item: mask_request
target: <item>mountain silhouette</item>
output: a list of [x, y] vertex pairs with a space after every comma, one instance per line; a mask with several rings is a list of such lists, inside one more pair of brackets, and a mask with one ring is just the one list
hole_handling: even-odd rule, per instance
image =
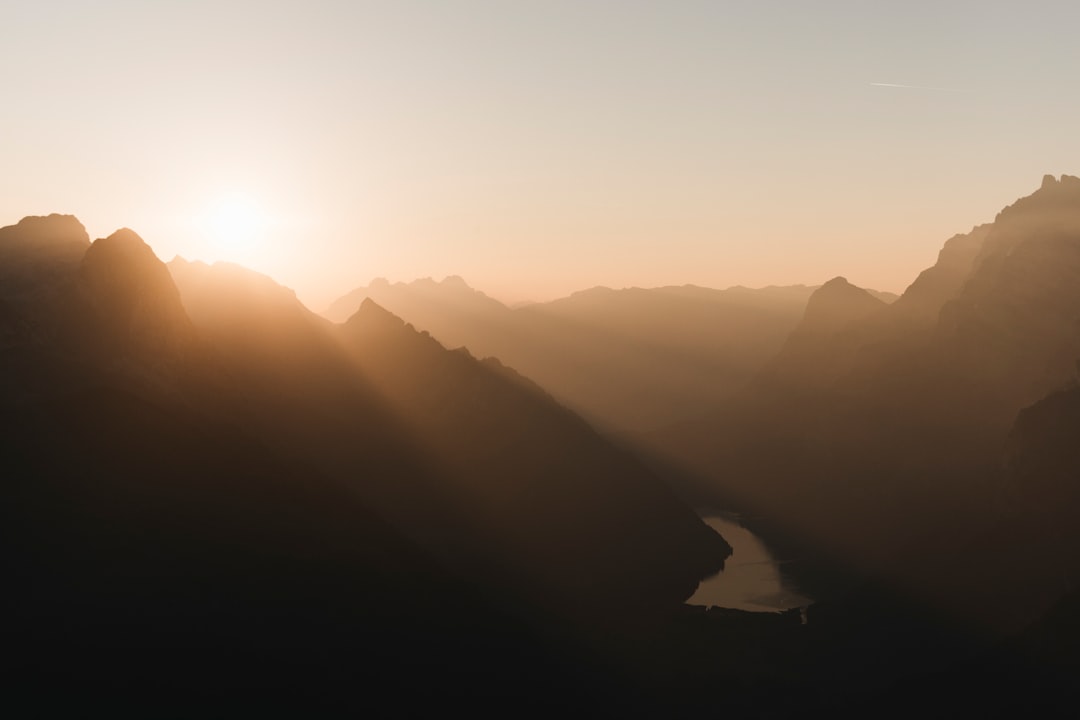
[[[0, 230], [6, 282], [0, 285], [2, 447], [8, 466], [2, 489], [0, 571], [5, 579], [3, 663], [32, 691], [47, 678], [89, 691], [122, 686], [147, 701], [184, 685], [233, 694], [286, 680], [313, 692], [321, 682], [362, 676], [371, 692], [384, 694], [415, 672], [445, 697], [477, 694], [465, 679], [481, 673], [495, 683], [488, 697], [521, 696], [535, 674], [572, 683], [573, 661], [552, 665], [551, 652], [565, 654], [567, 629], [622, 608], [675, 607], [731, 553], [727, 544], [642, 466], [524, 379], [439, 346], [389, 316], [339, 327], [306, 311], [291, 292], [250, 270], [177, 261], [166, 267], [134, 232], [125, 229], [89, 244], [77, 220], [52, 215]], [[392, 332], [371, 330], [389, 322]]]
[[[691, 595], [700, 576], [716, 570], [729, 549], [656, 479], [531, 383], [492, 362], [482, 363], [464, 352], [448, 350], [369, 301], [340, 328], [308, 312], [291, 293], [269, 279], [231, 265], [208, 266], [176, 260], [170, 267], [197, 326], [221, 353], [250, 398], [271, 398], [277, 407], [261, 407], [251, 412], [266, 441], [297, 454], [332, 476], [356, 485], [356, 491], [412, 538], [455, 566], [498, 566], [507, 583], [534, 590], [541, 576], [545, 593], [575, 604], [627, 596], [628, 582], [643, 602], [669, 582], [672, 600]], [[617, 547], [609, 541], [615, 531], [622, 539]], [[542, 528], [561, 527], [556, 537]], [[673, 565], [669, 553], [682, 556]]]
[[[795, 552], [829, 559], [826, 564], [848, 576], [868, 573], [903, 587], [907, 593], [934, 595], [933, 602], [967, 610], [966, 596], [994, 597], [1008, 579], [966, 576], [955, 567], [988, 565], [1010, 522], [1011, 509], [1001, 504], [1000, 488], [1008, 482], [1004, 451], [1019, 411], [1074, 380], [1080, 340], [1080, 179], [1046, 179], [1039, 190], [1000, 212], [994, 222], [947, 241], [935, 266], [923, 272], [894, 304], [883, 305], [839, 279], [823, 286], [807, 305], [806, 315], [777, 356], [737, 398], [705, 419], [671, 426], [656, 441], [698, 476], [687, 491], [727, 502], [758, 518]], [[986, 602], [985, 622], [1011, 625], [1020, 605], [1035, 597], [1015, 598], [1012, 608], [1003, 602]]]
[[986, 238], [992, 228], [991, 223], [975, 227], [970, 233], [957, 235], [946, 241], [935, 264], [921, 273], [896, 302], [896, 314], [905, 316], [920, 326], [933, 326], [943, 306], [958, 295], [971, 271]]
[[[455, 472], [461, 497], [456, 502], [470, 510], [470, 525], [493, 535], [488, 544], [512, 555], [498, 560], [513, 574], [533, 563], [549, 591], [569, 582], [578, 601], [609, 583], [617, 587], [614, 597], [648, 597], [650, 584], [669, 582], [686, 597], [695, 589], [698, 577], [680, 575], [669, 559], [681, 553], [680, 564], [719, 569], [710, 558], [721, 558], [731, 551], [722, 541], [711, 544], [697, 517], [631, 457], [613, 447], [583, 421], [560, 406], [540, 388], [495, 360], [479, 362], [464, 351], [449, 352], [431, 337], [419, 333], [368, 299], [342, 328], [359, 367], [438, 459], [438, 466]], [[636, 564], [650, 568], [649, 573], [625, 572]], [[546, 530], [558, 526], [556, 535]]]
[[324, 315], [340, 321], [356, 310], [362, 298], [369, 298], [450, 347], [466, 347], [476, 357], [495, 357], [541, 385], [545, 390], [601, 428], [619, 434], [636, 434], [702, 413], [720, 403], [747, 381], [780, 347], [788, 332], [795, 326], [813, 289], [804, 286], [717, 290], [692, 286], [614, 289], [597, 287], [546, 303], [534, 303], [511, 309], [471, 288], [457, 277], [438, 282], [427, 279], [405, 284], [376, 281], [335, 301]]
[[844, 277], [836, 277], [823, 285], [814, 292], [808, 301], [802, 320], [795, 333], [829, 333], [838, 331], [847, 325], [881, 309], [886, 304], [867, 291], [852, 285]]
[[[567, 712], [698, 717], [720, 704], [737, 716], [851, 715], [884, 708], [905, 716], [932, 706], [950, 714], [1067, 710], [1080, 645], [1076, 617], [1080, 556], [1080, 389], [1080, 179], [1062, 175], [966, 234], [954, 236], [899, 298], [859, 288], [840, 276], [817, 288], [592, 288], [552, 302], [509, 308], [453, 278], [361, 287], [319, 317], [273, 279], [235, 265], [161, 260], [128, 228], [93, 242], [72, 216], [30, 217], [0, 231], [0, 442], [6, 466], [0, 489], [0, 664], [10, 707], [69, 713], [105, 696], [142, 715], [254, 709], [262, 714], [342, 715], [389, 706], [406, 715], [465, 706], [481, 712]], [[722, 569], [734, 550], [690, 508], [738, 512], [815, 599], [814, 605], [780, 614], [685, 606], [699, 581]]]

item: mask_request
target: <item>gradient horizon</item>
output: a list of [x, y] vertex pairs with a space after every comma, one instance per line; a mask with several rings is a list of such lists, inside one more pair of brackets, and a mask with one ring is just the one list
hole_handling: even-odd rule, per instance
[[[51, 212], [76, 214], [94, 239], [126, 226], [138, 232], [163, 260], [236, 261], [292, 287], [312, 310], [377, 276], [396, 281], [455, 275], [502, 301], [545, 300], [591, 286], [818, 284], [838, 274], [861, 286], [900, 293], [933, 260], [946, 238], [992, 219], [1003, 206], [1037, 189], [1040, 177], [1080, 171], [1080, 98], [1069, 92], [1080, 53], [1074, 39], [1080, 8], [1059, 1], [1027, 4], [952, 2], [900, 7], [885, 3], [754, 4], [686, 2], [665, 6], [649, 2], [437, 3], [144, 3], [20, 2], [2, 12], [8, 39], [0, 53], [8, 111], [0, 117], [0, 225]], [[249, 196], [262, 214], [259, 237], [240, 249], [224, 246], [205, 231], [205, 219], [222, 197]]]

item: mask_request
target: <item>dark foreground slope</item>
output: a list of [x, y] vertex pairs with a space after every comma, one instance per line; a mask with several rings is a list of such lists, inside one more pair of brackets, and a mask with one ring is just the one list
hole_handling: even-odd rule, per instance
[[278, 405], [257, 411], [259, 432], [276, 446], [305, 459], [352, 488], [407, 535], [451, 565], [485, 583], [494, 576], [500, 589], [514, 593], [520, 601], [568, 607], [677, 603], [691, 595], [702, 575], [718, 570], [730, 549], [644, 467], [616, 448], [531, 383], [495, 363], [481, 363], [462, 351], [452, 352], [370, 302], [342, 326], [334, 326], [307, 311], [289, 292], [265, 278], [234, 267], [173, 262], [173, 273], [197, 327], [233, 366], [237, 384], [262, 403], [268, 398]]
[[[229, 268], [173, 267], [180, 285], [137, 235], [126, 229], [91, 244], [75, 218], [50, 216], [0, 230], [0, 444], [6, 467], [0, 487], [3, 671], [11, 705], [26, 699], [42, 707], [107, 698], [159, 715], [229, 699], [248, 708], [297, 711], [295, 704], [358, 709], [368, 702], [396, 702], [405, 710], [441, 702], [500, 703], [535, 695], [539, 708], [555, 702], [617, 702], [635, 696], [601, 644], [607, 635], [583, 630], [617, 599], [630, 615], [678, 605], [700, 578], [720, 567], [728, 547], [650, 476], [549, 399], [500, 374], [485, 382], [501, 413], [492, 421], [485, 406], [442, 407], [464, 427], [537, 422], [542, 434], [512, 433], [501, 441], [473, 430], [454, 437], [477, 463], [456, 469], [431, 448], [448, 445], [405, 414], [438, 407], [395, 408], [383, 387], [359, 369], [358, 359], [385, 352], [371, 342], [342, 341], [341, 330], [307, 313], [288, 292], [259, 276]], [[395, 375], [395, 381], [425, 386], [435, 398], [464, 402], [443, 384], [485, 372], [477, 362], [447, 374], [439, 368], [466, 359], [435, 346], [423, 349], [424, 376]], [[519, 525], [558, 546], [564, 562], [532, 557]], [[535, 468], [482, 461], [486, 452], [527, 462], [550, 456], [550, 483]], [[498, 524], [474, 525], [494, 496], [515, 498]], [[406, 345], [385, 353], [408, 368], [415, 334], [400, 327]]]
[[[351, 674], [398, 686], [431, 661], [467, 665], [474, 654], [459, 652], [474, 642], [498, 644], [521, 630], [372, 511], [352, 491], [306, 465], [284, 457], [234, 423], [229, 409], [243, 405], [218, 358], [198, 339], [166, 270], [134, 234], [123, 231], [91, 245], [72, 218], [27, 219], [43, 243], [81, 247], [82, 253], [34, 255], [0, 242], [4, 270], [27, 283], [5, 285], [1, 386], [5, 469], [2, 486], [0, 568], [4, 580], [2, 657], [9, 708], [31, 699], [39, 712], [99, 698], [144, 707], [149, 714], [177, 712], [184, 702], [211, 703], [221, 694], [258, 703], [287, 681], [302, 696]], [[450, 621], [430, 613], [434, 595]], [[530, 647], [507, 640], [505, 652]], [[416, 645], [428, 646], [428, 656], [416, 658]]]

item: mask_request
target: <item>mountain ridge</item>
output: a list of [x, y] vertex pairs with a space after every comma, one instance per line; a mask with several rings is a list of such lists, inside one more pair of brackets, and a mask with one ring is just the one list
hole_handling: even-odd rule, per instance
[[[999, 504], [998, 488], [1009, 481], [1001, 452], [1021, 410], [1073, 380], [1080, 347], [1080, 181], [1052, 181], [998, 214], [994, 222], [947, 241], [936, 264], [921, 274], [895, 303], [853, 316], [820, 336], [793, 332], [778, 358], [726, 408], [704, 419], [668, 428], [657, 443], [704, 478], [686, 490], [719, 496], [755, 517], [764, 517], [790, 539], [792, 552], [812, 550], [829, 562], [884, 577], [911, 593], [923, 592], [960, 613], [966, 590], [957, 579], [992, 587], [988, 557], [964, 556], [954, 538], [965, 537], [969, 548], [994, 548], [1003, 556], [1008, 554], [993, 537], [1008, 525], [1009, 509]], [[983, 575], [956, 573], [951, 579], [919, 563], [934, 552], [935, 543], [951, 548], [952, 563], [982, 568]], [[991, 625], [1016, 623], [1016, 608], [1006, 608], [1004, 588], [999, 600], [967, 614]]]

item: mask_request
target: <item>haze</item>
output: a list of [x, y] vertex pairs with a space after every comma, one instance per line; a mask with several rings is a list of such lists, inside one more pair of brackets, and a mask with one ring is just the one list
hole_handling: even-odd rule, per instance
[[336, 718], [361, 714], [653, 718], [1076, 717], [1080, 645], [1080, 100], [1074, 90], [1080, 9], [1060, 3], [931, 3], [541, 2], [111, 2], [6, 3], [0, 45], [0, 438], [0, 695], [13, 717], [112, 715]]
[[[291, 286], [314, 309], [378, 275], [397, 280], [457, 274], [502, 301], [545, 300], [588, 286], [819, 284], [839, 273], [861, 286], [898, 292], [934, 259], [943, 239], [987, 220], [1044, 174], [1070, 172], [1080, 154], [1080, 100], [1072, 90], [1080, 57], [1074, 37], [1080, 12], [1074, 3], [794, 3], [496, 2], [140, 3], [115, 1], [9, 3], [1, 13], [0, 74], [7, 112], [0, 114], [0, 217], [6, 225], [28, 214], [73, 213], [96, 238], [123, 226], [137, 228], [162, 258], [233, 259]], [[231, 196], [259, 209], [258, 237], [237, 247], [210, 232], [207, 220]]]

